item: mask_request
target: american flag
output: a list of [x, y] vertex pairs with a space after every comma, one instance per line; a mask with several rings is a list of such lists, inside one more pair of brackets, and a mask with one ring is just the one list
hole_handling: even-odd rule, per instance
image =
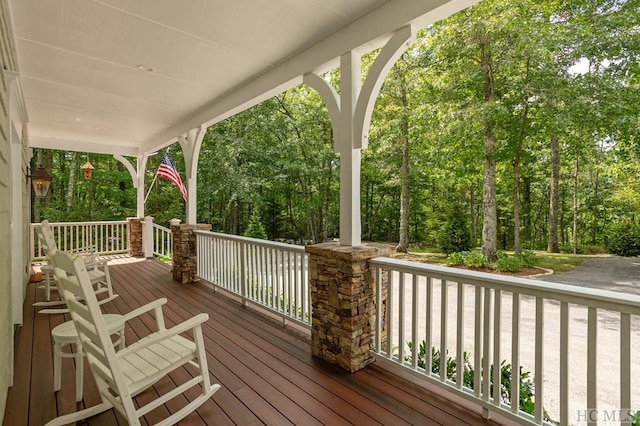
[[166, 152], [156, 174], [157, 177], [162, 177], [167, 179], [177, 186], [179, 188], [183, 198], [186, 202], [187, 198], [187, 191], [178, 172], [170, 158], [167, 151]]

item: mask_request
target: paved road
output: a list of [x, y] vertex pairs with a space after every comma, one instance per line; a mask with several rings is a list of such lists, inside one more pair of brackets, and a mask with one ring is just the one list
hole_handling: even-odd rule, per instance
[[[626, 258], [614, 256], [596, 256], [587, 258], [577, 267], [569, 272], [537, 277], [536, 279], [573, 285], [640, 295], [640, 258]], [[605, 312], [599, 313], [598, 344], [599, 349], [598, 364], [598, 407], [614, 408], [619, 406], [619, 379], [617, 375], [618, 368], [616, 351], [619, 346], [619, 324], [618, 315]], [[571, 313], [572, 319], [571, 328], [571, 361], [574, 374], [570, 375], [571, 396], [570, 401], [570, 416], [573, 420], [576, 411], [585, 407], [586, 391], [584, 380], [579, 380], [587, 370], [586, 359], [587, 348], [584, 340], [584, 330], [579, 330], [579, 322], [586, 323], [586, 317], [583, 312], [582, 318], [575, 319], [577, 309], [573, 309]], [[559, 413], [554, 389], [558, 389], [558, 377], [555, 373], [549, 375], [545, 374], [545, 384], [552, 394], [549, 399], [548, 407], [555, 415]], [[640, 323], [637, 319], [632, 322], [632, 340], [637, 342], [640, 337]], [[640, 378], [640, 367], [637, 362], [632, 362], [632, 383]], [[636, 387], [632, 391], [632, 406], [638, 407], [640, 403], [640, 395]], [[551, 343], [552, 349], [547, 345], [546, 352], [555, 352], [555, 346], [559, 340], [555, 340]], [[608, 356], [603, 353], [601, 348], [610, 348], [612, 356]], [[583, 425], [576, 420], [575, 425]], [[551, 319], [550, 324], [555, 323]]]
[[628, 258], [613, 256], [598, 256], [586, 258], [578, 267], [571, 271], [563, 273], [548, 275], [536, 278], [541, 280], [575, 285], [640, 295], [640, 258], [634, 257]]

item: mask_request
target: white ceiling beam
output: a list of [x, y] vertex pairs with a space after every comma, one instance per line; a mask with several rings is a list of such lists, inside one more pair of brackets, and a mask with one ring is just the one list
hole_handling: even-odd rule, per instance
[[195, 127], [212, 125], [301, 83], [303, 75], [308, 72], [318, 73], [329, 64], [334, 64], [336, 59], [345, 52], [357, 49], [368, 50], [381, 46], [395, 30], [408, 24], [413, 24], [415, 28], [421, 28], [478, 2], [479, 0], [396, 0], [388, 2], [315, 44], [293, 56], [284, 60], [265, 73], [254, 77], [227, 92], [181, 122], [152, 137], [141, 146], [140, 154], [155, 151], [176, 141], [178, 136]]
[[82, 152], [102, 154], [119, 154], [125, 156], [138, 156], [138, 148], [133, 146], [128, 146], [112, 144], [107, 142], [103, 143], [98, 143], [75, 140], [71, 139], [51, 138], [39, 136], [30, 136], [28, 142], [30, 148], [38, 148]]

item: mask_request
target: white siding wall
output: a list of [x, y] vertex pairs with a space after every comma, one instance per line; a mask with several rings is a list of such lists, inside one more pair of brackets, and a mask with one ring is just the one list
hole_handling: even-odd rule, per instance
[[22, 263], [22, 255], [12, 258], [11, 241], [11, 178], [12, 162], [10, 140], [9, 109], [9, 89], [5, 71], [15, 71], [15, 59], [13, 54], [6, 0], [0, 0], [0, 422], [3, 420], [8, 389], [12, 382], [13, 350], [13, 327], [11, 303], [12, 295], [10, 274], [12, 260]]
[[11, 382], [13, 337], [13, 322], [11, 316], [11, 291], [10, 274], [11, 268], [10, 201], [10, 150], [8, 116], [8, 94], [4, 69], [0, 67], [0, 192], [0, 419], [4, 416], [5, 405], [8, 387]]

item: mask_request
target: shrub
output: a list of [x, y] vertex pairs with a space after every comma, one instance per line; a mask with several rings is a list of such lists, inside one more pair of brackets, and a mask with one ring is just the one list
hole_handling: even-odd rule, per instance
[[467, 223], [466, 218], [459, 207], [455, 207], [451, 212], [446, 222], [440, 230], [438, 234], [438, 245], [440, 250], [447, 255], [456, 252], [470, 251], [471, 247], [471, 234]]
[[472, 268], [484, 268], [489, 266], [489, 262], [481, 253], [475, 252], [469, 252], [465, 258], [465, 265]]
[[489, 263], [485, 257], [481, 253], [477, 252], [472, 252], [464, 251], [462, 252], [456, 252], [449, 254], [446, 259], [446, 264], [450, 266], [466, 266], [472, 268], [484, 268], [489, 266]]
[[496, 270], [503, 272], [516, 272], [522, 269], [526, 269], [525, 263], [520, 256], [515, 256], [509, 257], [506, 255], [499, 257], [496, 263]]
[[510, 257], [504, 253], [499, 254], [496, 264], [496, 270], [503, 272], [515, 272], [535, 266], [537, 263], [537, 257], [532, 251], [524, 251], [520, 253], [517, 253]]
[[258, 214], [254, 213], [251, 217], [250, 221], [247, 228], [244, 233], [244, 236], [259, 239], [264, 239], [264, 240], [268, 239], [265, 229]]
[[525, 265], [525, 267], [532, 267], [537, 265], [538, 263], [538, 259], [535, 253], [531, 251], [527, 250], [525, 250], [520, 253], [515, 255], [521, 257]]
[[603, 254], [607, 253], [607, 251], [605, 247], [596, 245], [587, 245], [580, 248], [579, 252], [583, 254], [590, 255]]
[[446, 259], [446, 264], [452, 266], [461, 266], [465, 264], [465, 258], [468, 254], [468, 252], [456, 252], [449, 254]]
[[[519, 388], [520, 392], [518, 400], [518, 404], [521, 410], [532, 415], [535, 409], [534, 396], [534, 383], [532, 375], [529, 371], [523, 371], [522, 365], [519, 368]], [[431, 373], [440, 374], [440, 367], [443, 362], [446, 366], [446, 378], [455, 382], [457, 370], [457, 361], [446, 352], [443, 361], [441, 351], [434, 347], [431, 350]], [[510, 405], [512, 400], [511, 389], [512, 366], [504, 360], [500, 363], [501, 376], [500, 385], [502, 398], [502, 402]], [[469, 354], [464, 351], [462, 359], [463, 368], [462, 381], [462, 385], [467, 388], [472, 389], [474, 380], [475, 372], [472, 364], [469, 359]], [[426, 343], [423, 339], [418, 348], [417, 355], [417, 365], [421, 368], [426, 369], [426, 356], [427, 354]], [[404, 359], [405, 362], [412, 363], [412, 354], [413, 342], [407, 342], [409, 353]], [[493, 394], [493, 365], [491, 365], [489, 377], [490, 379], [490, 393]], [[543, 408], [544, 415], [544, 419], [553, 423], [558, 424], [551, 419]]]
[[635, 256], [640, 255], [640, 228], [636, 224], [626, 221], [612, 224], [606, 231], [606, 243], [605, 245], [609, 253], [624, 256]]

